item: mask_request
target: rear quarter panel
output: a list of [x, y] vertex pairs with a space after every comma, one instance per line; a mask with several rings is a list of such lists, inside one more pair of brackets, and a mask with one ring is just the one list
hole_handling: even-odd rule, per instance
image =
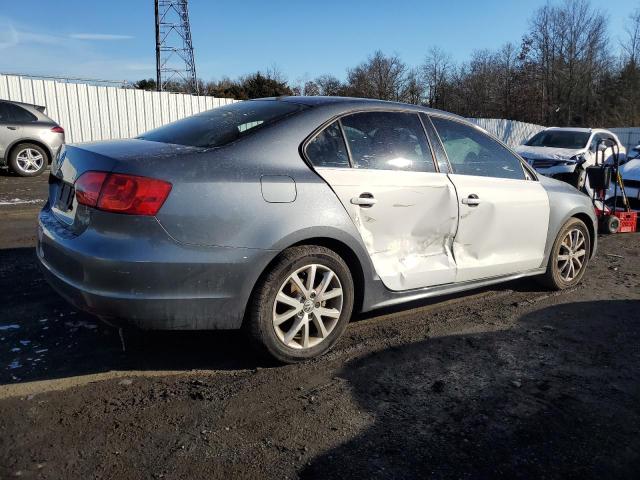
[[592, 248], [591, 257], [595, 254], [597, 246], [597, 220], [591, 200], [588, 196], [569, 185], [565, 183], [554, 179], [539, 175], [539, 181], [545, 189], [549, 198], [550, 211], [549, 226], [545, 250], [545, 258], [543, 266], [547, 264], [552, 246], [561, 228], [571, 217], [579, 216], [590, 219], [591, 225], [586, 225], [592, 230]]
[[[271, 251], [274, 258], [284, 249], [294, 244], [317, 238], [327, 238], [341, 242], [350, 248], [359, 259], [365, 278], [375, 279], [375, 274], [359, 234], [343, 206], [329, 186], [305, 162], [299, 153], [299, 146], [307, 136], [332, 113], [311, 109], [272, 126], [259, 130], [235, 144], [216, 149], [157, 159], [150, 156], [136, 160], [129, 159], [116, 165], [114, 171], [164, 179], [172, 183], [172, 191], [157, 216], [161, 225], [174, 240], [185, 245], [258, 249]], [[263, 195], [262, 180], [266, 177], [292, 179], [295, 184], [295, 195], [281, 197], [285, 199], [292, 197], [294, 201], [268, 202]], [[252, 286], [263, 271], [263, 264], [245, 281]], [[282, 185], [290, 189], [289, 180]]]

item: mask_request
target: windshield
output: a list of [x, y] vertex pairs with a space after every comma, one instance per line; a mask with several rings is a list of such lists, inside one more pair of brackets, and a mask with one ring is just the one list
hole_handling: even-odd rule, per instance
[[274, 123], [289, 115], [297, 112], [307, 107], [297, 104], [273, 100], [253, 100], [239, 102], [213, 109], [163, 126], [140, 135], [138, 139], [197, 147], [219, 147], [230, 143], [263, 126]]
[[567, 131], [547, 130], [538, 133], [524, 144], [528, 146], [573, 149], [580, 149], [586, 147], [590, 136], [590, 132], [574, 131]]

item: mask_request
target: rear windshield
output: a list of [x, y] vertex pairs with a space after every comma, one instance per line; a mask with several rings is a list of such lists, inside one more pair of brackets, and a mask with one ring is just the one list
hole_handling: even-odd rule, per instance
[[591, 133], [578, 131], [542, 131], [532, 137], [525, 145], [529, 146], [574, 149], [578, 149], [585, 148]]
[[177, 121], [142, 134], [136, 138], [152, 141], [190, 146], [211, 148], [226, 145], [263, 126], [274, 123], [289, 115], [296, 113], [306, 107], [288, 102], [264, 100], [255, 100], [253, 101], [243, 101], [220, 107]]

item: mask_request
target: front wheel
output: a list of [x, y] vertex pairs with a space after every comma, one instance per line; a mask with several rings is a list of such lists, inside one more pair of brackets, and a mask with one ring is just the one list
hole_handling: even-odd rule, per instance
[[576, 218], [572, 218], [562, 227], [551, 250], [546, 273], [539, 278], [543, 284], [555, 290], [560, 290], [572, 287], [578, 284], [584, 275], [588, 262], [591, 249], [591, 240], [589, 231], [584, 222]]
[[281, 362], [290, 363], [303, 361], [323, 354], [333, 346], [345, 329], [352, 313], [354, 297], [353, 279], [348, 267], [342, 258], [331, 250], [318, 246], [297, 246], [284, 251], [256, 287], [250, 302], [245, 328], [252, 339], [262, 351]]

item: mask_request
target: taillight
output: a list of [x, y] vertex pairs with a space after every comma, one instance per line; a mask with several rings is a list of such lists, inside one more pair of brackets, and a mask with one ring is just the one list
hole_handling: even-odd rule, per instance
[[165, 181], [146, 177], [112, 173], [88, 171], [81, 175], [75, 183], [76, 195], [78, 203], [109, 212], [139, 215], [156, 215], [171, 191], [172, 185]]
[[55, 133], [59, 133], [64, 134], [64, 132], [65, 132], [63, 128], [59, 126], [56, 126], [52, 128], [51, 131]]
[[97, 205], [98, 200], [103, 183], [108, 174], [106, 172], [88, 171], [81, 175], [77, 180], [74, 187], [75, 187], [76, 196], [78, 203], [92, 207]]

